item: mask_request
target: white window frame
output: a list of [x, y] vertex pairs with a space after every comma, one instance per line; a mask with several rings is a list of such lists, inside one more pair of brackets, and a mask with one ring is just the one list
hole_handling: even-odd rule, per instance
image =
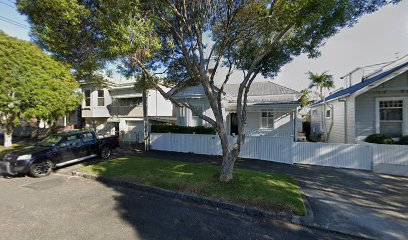
[[[273, 130], [274, 128], [275, 123], [274, 122], [274, 110], [272, 109], [262, 109], [259, 115], [260, 123], [259, 122], [260, 129], [267, 130]], [[262, 117], [262, 113], [264, 112], [267, 112], [267, 123], [268, 121], [267, 125], [269, 125], [270, 118], [272, 118], [272, 128], [270, 127], [263, 127], [262, 124], [262, 119], [265, 117]], [[272, 117], [268, 117], [270, 111], [272, 113]]]
[[377, 97], [375, 100], [375, 114], [376, 120], [375, 118], [376, 129], [376, 133], [380, 133], [380, 106], [379, 106], [381, 101], [403, 101], [402, 112], [402, 136], [407, 135], [408, 131], [408, 110], [407, 112], [408, 97]]
[[187, 126], [187, 108], [185, 107], [178, 107], [178, 112], [179, 124], [183, 126]]
[[[87, 107], [91, 107], [92, 97], [92, 91], [89, 89], [84, 89], [83, 94], [84, 92], [84, 105], [82, 106]], [[89, 99], [89, 105], [86, 104], [86, 102], [87, 98]], [[86, 92], [89, 91], [89, 97], [87, 97], [86, 96]]]
[[[326, 109], [325, 112], [325, 118], [331, 118], [332, 116], [332, 109]], [[327, 116], [327, 113], [329, 113], [329, 116]]]
[[[96, 91], [97, 93], [96, 92], [97, 96], [97, 106], [100, 107], [104, 107], [105, 105], [105, 91], [102, 89], [100, 89]], [[100, 105], [99, 102], [100, 99], [104, 100], [103, 101], [103, 105]], [[99, 96], [100, 90], [102, 93], [102, 97]]]

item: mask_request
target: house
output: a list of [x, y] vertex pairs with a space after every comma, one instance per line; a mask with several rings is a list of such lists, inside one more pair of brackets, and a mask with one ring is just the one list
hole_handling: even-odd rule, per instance
[[[133, 133], [132, 138], [137, 138], [140, 143], [143, 138], [144, 123], [143, 118], [142, 92], [135, 89], [135, 83], [131, 81], [121, 82], [122, 83], [108, 82], [103, 85], [95, 83], [80, 83], [84, 98], [83, 97], [81, 116], [83, 120], [83, 125], [87, 128], [92, 128], [101, 133], [120, 134], [128, 134]], [[162, 122], [175, 122], [175, 117], [173, 117], [173, 106], [171, 102], [167, 100], [156, 90], [147, 90], [148, 114], [149, 118], [153, 123]], [[170, 90], [163, 87], [164, 90]]]
[[[245, 134], [251, 136], [260, 136], [264, 135], [273, 136], [295, 136], [298, 131], [301, 131], [301, 121], [297, 117], [297, 110], [299, 105], [297, 101], [300, 97], [300, 93], [296, 91], [269, 81], [262, 82], [253, 82], [248, 94], [247, 120], [245, 128]], [[237, 134], [237, 127], [236, 101], [238, 93], [239, 84], [227, 84], [224, 89], [224, 93], [222, 99], [224, 122], [228, 133], [232, 135]], [[174, 98], [180, 101], [186, 101], [205, 115], [214, 119], [214, 116], [201, 84], [196, 86], [188, 87], [174, 94]], [[191, 110], [185, 107], [181, 107], [175, 106], [176, 110], [177, 124], [183, 126], [209, 126], [209, 124], [193, 114]]]
[[[406, 57], [387, 64], [369, 74], [364, 74], [364, 69], [347, 76], [348, 86], [333, 93], [322, 100], [311, 105], [311, 136], [316, 140], [322, 139], [327, 142], [334, 143], [357, 143], [364, 140], [367, 136], [377, 133], [381, 133], [390, 136], [394, 138], [398, 138], [404, 135], [408, 135], [408, 58]], [[360, 79], [355, 83], [351, 82], [354, 79]], [[352, 77], [358, 74], [358, 78]]]

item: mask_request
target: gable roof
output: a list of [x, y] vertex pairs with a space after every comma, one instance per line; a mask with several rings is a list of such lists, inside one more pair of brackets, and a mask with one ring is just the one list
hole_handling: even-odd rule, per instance
[[[263, 82], [253, 82], [248, 93], [248, 96], [264, 96], [277, 95], [294, 94], [298, 94], [300, 93], [294, 90], [277, 84], [270, 81], [265, 81]], [[238, 96], [239, 84], [226, 84], [224, 88], [224, 92], [229, 95], [234, 97]]]
[[311, 105], [311, 107], [318, 105], [324, 102], [328, 102], [329, 101], [340, 97], [347, 96], [374, 83], [389, 75], [394, 72], [399, 70], [406, 66], [408, 66], [408, 61], [405, 62], [391, 69], [384, 71], [381, 72], [363, 81], [344, 89], [338, 91], [328, 96], [324, 99], [317, 102]]

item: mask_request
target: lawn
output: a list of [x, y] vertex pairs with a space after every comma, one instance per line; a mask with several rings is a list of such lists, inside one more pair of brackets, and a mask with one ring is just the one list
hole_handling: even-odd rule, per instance
[[114, 177], [163, 188], [185, 192], [189, 192], [225, 200], [238, 203], [242, 203], [268, 210], [288, 212], [300, 215], [304, 215], [305, 211], [303, 201], [300, 194], [300, 190], [293, 177], [283, 175], [243, 169], [235, 169], [233, 182], [227, 184], [218, 182], [219, 167], [214, 165], [161, 160], [159, 159], [139, 157], [125, 157], [108, 161], [95, 165], [88, 166], [80, 170], [81, 172], [88, 173], [100, 176]]

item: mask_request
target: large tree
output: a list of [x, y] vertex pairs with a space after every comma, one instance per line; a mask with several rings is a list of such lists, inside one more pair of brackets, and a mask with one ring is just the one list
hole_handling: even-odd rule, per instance
[[80, 103], [80, 96], [73, 91], [80, 87], [72, 75], [68, 66], [57, 61], [51, 56], [45, 53], [32, 43], [14, 38], [0, 32], [0, 123], [3, 129], [4, 141], [4, 146], [9, 148], [12, 144], [12, 139], [13, 129], [23, 121], [37, 121], [41, 120], [51, 123], [58, 118], [75, 109]]
[[[297, 0], [293, 1], [281, 0], [189, 0], [141, 0], [137, 1], [119, 0], [63, 0], [56, 2], [49, 0], [18, 0], [19, 11], [27, 15], [33, 29], [33, 34], [43, 47], [60, 58], [70, 62], [74, 56], [68, 51], [74, 40], [79, 40], [83, 33], [86, 37], [87, 50], [91, 49], [98, 62], [102, 59], [111, 60], [121, 59], [129, 66], [145, 76], [161, 94], [178, 105], [187, 107], [195, 114], [215, 128], [221, 141], [223, 157], [220, 181], [229, 182], [233, 177], [233, 168], [245, 139], [244, 130], [246, 122], [246, 113], [248, 92], [254, 79], [259, 75], [266, 77], [274, 77], [284, 65], [303, 52], [310, 57], [319, 57], [319, 47], [342, 28], [352, 26], [361, 15], [373, 12], [385, 4], [399, 1], [373, 0]], [[166, 79], [177, 83], [175, 93], [185, 87], [198, 84], [202, 86], [214, 115], [214, 119], [205, 116], [188, 102], [178, 101], [158, 87], [160, 82], [154, 77], [156, 69], [166, 72]], [[224, 88], [234, 70], [242, 72], [236, 107], [238, 130], [236, 141], [231, 145], [228, 140], [221, 103]], [[214, 79], [222, 66], [227, 70], [223, 79]], [[216, 80], [221, 80], [220, 86], [216, 86]], [[74, 61], [80, 62], [81, 58]]]

